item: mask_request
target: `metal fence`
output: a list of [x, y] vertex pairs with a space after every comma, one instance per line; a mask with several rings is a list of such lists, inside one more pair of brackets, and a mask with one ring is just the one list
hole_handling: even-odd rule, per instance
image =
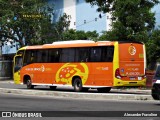
[[0, 80], [11, 79], [12, 77], [12, 61], [4, 60], [5, 61], [0, 61]]

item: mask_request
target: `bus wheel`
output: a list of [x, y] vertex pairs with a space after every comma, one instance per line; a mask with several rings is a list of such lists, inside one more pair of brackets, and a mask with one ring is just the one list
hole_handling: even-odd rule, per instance
[[111, 88], [112, 87], [107, 87], [103, 88], [97, 88], [98, 92], [105, 93], [106, 93], [110, 92]]
[[82, 83], [81, 79], [77, 77], [77, 78], [74, 79], [74, 84], [73, 82], [74, 90], [75, 92], [79, 92], [82, 91]]
[[33, 89], [34, 88], [34, 84], [33, 86], [32, 83], [30, 79], [28, 79], [27, 82], [27, 88], [29, 89]]
[[57, 86], [50, 86], [51, 91], [52, 90], [55, 90]]

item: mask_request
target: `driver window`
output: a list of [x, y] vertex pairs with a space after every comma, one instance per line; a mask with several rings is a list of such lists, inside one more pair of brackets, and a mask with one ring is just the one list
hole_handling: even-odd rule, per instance
[[16, 65], [14, 66], [21, 67], [22, 67], [22, 57], [16, 57], [16, 63], [15, 61]]
[[22, 56], [17, 56], [15, 59], [15, 63], [14, 72], [16, 72], [20, 70], [22, 66]]

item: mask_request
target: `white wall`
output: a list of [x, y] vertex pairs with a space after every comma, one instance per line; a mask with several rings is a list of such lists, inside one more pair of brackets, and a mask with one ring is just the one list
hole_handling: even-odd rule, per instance
[[70, 28], [75, 28], [76, 16], [76, 0], [64, 0], [64, 13], [66, 13], [66, 14], [71, 16], [71, 18], [70, 21], [71, 19]]
[[[3, 54], [13, 54], [13, 53], [16, 53], [17, 50], [16, 43], [13, 43], [13, 45], [10, 44], [10, 42], [5, 42], [5, 44], [2, 46], [2, 56]], [[14, 46], [13, 45], [14, 45]]]

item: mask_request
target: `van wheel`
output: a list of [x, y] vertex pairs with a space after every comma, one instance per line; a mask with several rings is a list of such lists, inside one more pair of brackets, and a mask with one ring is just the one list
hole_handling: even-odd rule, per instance
[[32, 83], [30, 79], [27, 80], [27, 84], [26, 84], [28, 89], [33, 89], [34, 88], [34, 84], [33, 86]]
[[153, 84], [151, 91], [151, 94], [154, 100], [160, 100], [160, 92], [159, 85], [157, 84]]
[[153, 99], [156, 100], [160, 100], [160, 96], [158, 95], [152, 94]]
[[97, 88], [98, 92], [102, 93], [106, 93], [110, 92], [111, 88], [112, 87], [107, 87], [103, 88]]
[[82, 91], [82, 82], [80, 78], [75, 78], [74, 80], [73, 87], [74, 85], [74, 90], [75, 92], [79, 92]]

